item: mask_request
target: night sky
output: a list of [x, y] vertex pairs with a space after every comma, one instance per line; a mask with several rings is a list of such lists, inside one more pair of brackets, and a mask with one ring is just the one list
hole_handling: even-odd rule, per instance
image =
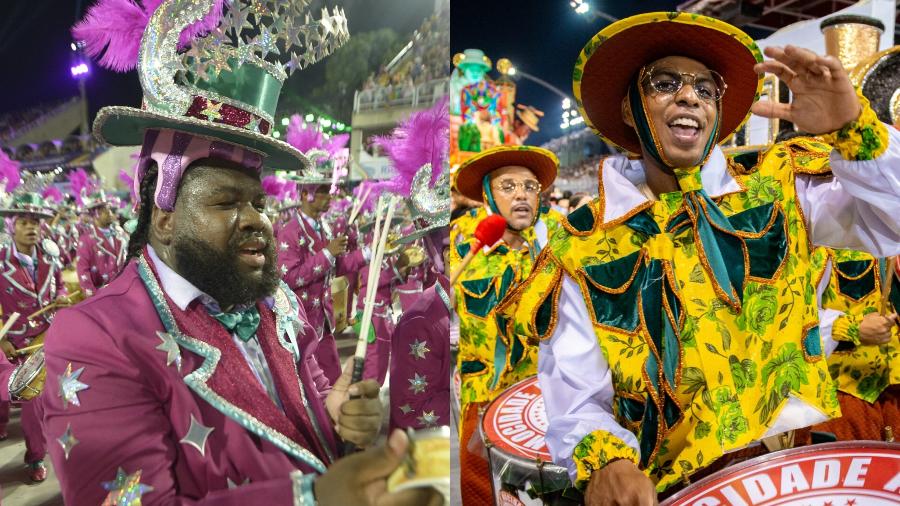
[[[571, 96], [572, 92], [571, 76], [575, 60], [586, 42], [611, 22], [599, 17], [591, 22], [574, 11], [567, 0], [535, 0], [525, 1], [499, 0], [451, 0], [451, 55], [472, 48], [482, 49], [494, 64], [501, 57], [509, 58], [515, 67], [544, 80]], [[537, 145], [564, 134], [561, 128], [562, 99], [555, 93], [520, 77], [517, 81], [517, 102], [537, 107], [546, 113], [540, 124], [541, 130], [528, 138], [528, 143]], [[616, 0], [589, 0], [593, 6], [619, 19], [642, 12], [672, 10], [683, 1], [655, 0], [625, 1]], [[748, 31], [753, 37], [766, 37], [769, 33], [762, 31]]]
[[[94, 2], [89, 0], [1, 0], [0, 5], [0, 61], [4, 62], [0, 84], [0, 114], [78, 95], [77, 85], [70, 75], [71, 41], [70, 28]], [[351, 34], [386, 27], [394, 28], [401, 36], [410, 35], [433, 10], [435, 0], [326, 0], [323, 4], [331, 7], [337, 5], [343, 6], [347, 16]], [[87, 89], [91, 121], [99, 108], [108, 105], [122, 105], [139, 106], [141, 99], [140, 85], [135, 71], [119, 75], [93, 64], [92, 73], [87, 82]], [[324, 77], [323, 61], [304, 71], [294, 73], [285, 84], [285, 88], [305, 93], [321, 83]], [[313, 17], [319, 17], [317, 8]]]

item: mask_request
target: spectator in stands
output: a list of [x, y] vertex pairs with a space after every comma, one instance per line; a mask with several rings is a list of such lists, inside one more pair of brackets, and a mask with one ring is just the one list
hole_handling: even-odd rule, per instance
[[593, 199], [589, 194], [580, 192], [573, 195], [569, 201], [569, 213], [570, 213], [583, 206], [589, 203]]

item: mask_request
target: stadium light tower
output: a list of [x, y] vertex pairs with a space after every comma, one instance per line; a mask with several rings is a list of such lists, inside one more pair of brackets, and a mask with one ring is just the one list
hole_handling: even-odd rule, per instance
[[570, 0], [570, 5], [576, 13], [584, 17], [590, 23], [595, 22], [598, 18], [602, 18], [608, 21], [613, 22], [618, 21], [618, 18], [617, 18], [597, 9], [592, 9], [587, 0]]
[[81, 102], [81, 119], [80, 134], [89, 138], [88, 113], [88, 109], [85, 82], [90, 73], [90, 68], [89, 59], [85, 56], [84, 51], [85, 45], [84, 41], [73, 41], [70, 46], [72, 53], [70, 71], [73, 78], [77, 81]]

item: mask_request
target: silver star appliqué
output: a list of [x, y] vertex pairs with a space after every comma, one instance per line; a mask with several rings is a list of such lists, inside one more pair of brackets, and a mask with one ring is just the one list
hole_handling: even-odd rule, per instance
[[424, 392], [428, 385], [425, 376], [421, 376], [417, 373], [415, 373], [413, 378], [409, 379], [410, 387], [408, 388], [416, 394]]
[[231, 489], [246, 485], [250, 483], [250, 481], [249, 477], [242, 480], [244, 481], [238, 484], [229, 478], [226, 479], [228, 489]]
[[166, 365], [169, 366], [174, 362], [178, 371], [180, 371], [182, 360], [179, 347], [173, 337], [168, 333], [160, 331], [157, 331], [157, 335], [161, 339], [162, 343], [158, 345], [155, 349], [161, 351], [166, 352], [167, 355], [166, 360]]
[[121, 467], [118, 468], [115, 480], [111, 482], [102, 482], [102, 487], [109, 492], [103, 504], [124, 505], [139, 505], [141, 496], [153, 490], [152, 486], [140, 483], [142, 470], [137, 470], [134, 474], [128, 475]]
[[205, 455], [205, 445], [209, 436], [214, 429], [213, 427], [209, 427], [202, 425], [191, 413], [191, 422], [187, 433], [179, 442], [192, 446], [198, 450], [203, 455]]
[[321, 273], [323, 269], [321, 265], [315, 265], [313, 269], [314, 273], [318, 274]]
[[320, 300], [318, 299], [314, 299], [312, 302], [313, 307], [319, 307], [320, 303]]
[[427, 343], [417, 339], [410, 345], [410, 350], [409, 354], [415, 356], [417, 360], [424, 359], [426, 354], [431, 350], [427, 347]]
[[435, 415], [434, 410], [430, 411], [423, 411], [422, 415], [416, 418], [420, 423], [426, 426], [431, 426], [435, 425], [439, 417]]
[[302, 286], [306, 284], [306, 281], [304, 277], [300, 276], [297, 278], [297, 282], [296, 282], [298, 286]]
[[73, 372], [71, 363], [69, 363], [64, 374], [59, 376], [60, 389], [59, 394], [63, 401], [63, 408], [66, 409], [69, 403], [80, 406], [80, 401], [77, 394], [81, 391], [88, 389], [90, 385], [80, 382], [78, 379], [86, 368], [82, 367]]
[[286, 275], [288, 271], [288, 267], [286, 265], [282, 264], [280, 267], [280, 268], [282, 275]]
[[70, 422], [67, 426], [66, 430], [57, 440], [61, 446], [64, 452], [65, 459], [68, 460], [70, 452], [74, 446], [78, 444], [79, 442], [72, 433], [71, 428]]
[[287, 250], [289, 246], [288, 245], [287, 243], [283, 242], [282, 241], [279, 245], [280, 250], [283, 251]]
[[404, 415], [409, 413], [413, 410], [412, 409], [408, 403], [407, 403], [399, 408]]

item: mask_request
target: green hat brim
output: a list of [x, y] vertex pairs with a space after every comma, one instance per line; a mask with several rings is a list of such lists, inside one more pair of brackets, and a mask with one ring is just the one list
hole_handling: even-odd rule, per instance
[[6, 217], [15, 216], [28, 215], [35, 216], [46, 219], [51, 219], [55, 216], [53, 214], [46, 211], [38, 211], [15, 209], [0, 209], [0, 216]]
[[231, 143], [259, 153], [264, 157], [263, 167], [288, 171], [297, 170], [306, 170], [310, 165], [309, 159], [290, 144], [268, 136], [225, 124], [214, 123], [187, 117], [181, 118], [164, 115], [150, 111], [122, 106], [103, 107], [98, 113], [93, 126], [94, 136], [102, 142], [115, 146], [139, 146], [143, 144], [145, 131], [149, 129], [170, 129], [189, 133], [197, 136]]

